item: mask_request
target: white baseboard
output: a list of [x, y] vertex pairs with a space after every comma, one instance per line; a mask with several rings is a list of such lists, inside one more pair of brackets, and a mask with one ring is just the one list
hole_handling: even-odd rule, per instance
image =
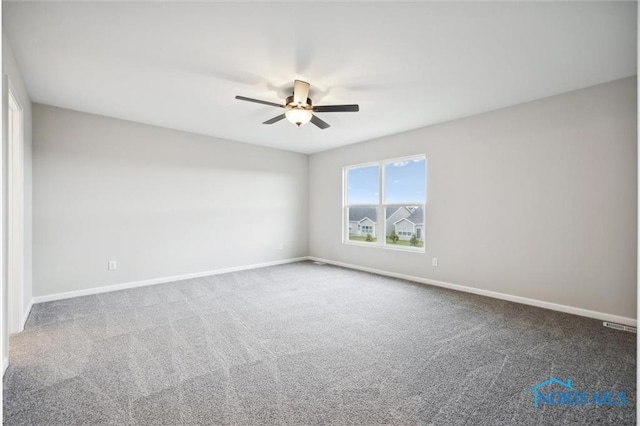
[[22, 328], [24, 331], [24, 328], [26, 324], [28, 318], [34, 303], [34, 298], [32, 298], [29, 303], [29, 304], [23, 314], [22, 323]]
[[566, 313], [622, 324], [630, 326], [637, 327], [637, 319], [625, 317], [569, 306], [523, 297], [455, 284], [418, 277], [350, 264], [332, 260], [309, 256], [309, 260], [322, 262], [351, 269], [354, 269], [386, 276], [403, 279], [416, 282], [445, 288], [509, 301]]
[[2, 366], [2, 375], [3, 377], [7, 369], [8, 365], [8, 359], [7, 357], [3, 357]]
[[31, 302], [24, 317], [25, 322], [33, 304], [122, 290], [139, 287], [176, 281], [260, 268], [308, 260], [317, 261], [348, 268], [435, 286], [494, 298], [581, 316], [637, 327], [637, 319], [610, 314], [544, 301], [456, 284], [372, 268], [311, 256], [307, 256], [249, 265], [167, 277], [105, 286], [88, 289], [34, 297]]
[[307, 257], [300, 257], [261, 263], [236, 267], [224, 268], [216, 270], [166, 277], [132, 282], [98, 287], [87, 289], [34, 297], [31, 304], [34, 304], [84, 296], [122, 290], [152, 285], [183, 280], [203, 277], [259, 268], [297, 262], [307, 260]]

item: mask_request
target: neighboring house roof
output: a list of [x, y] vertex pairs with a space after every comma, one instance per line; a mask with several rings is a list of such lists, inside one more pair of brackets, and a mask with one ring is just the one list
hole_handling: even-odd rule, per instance
[[[411, 212], [406, 218], [413, 223], [417, 225], [423, 224], [424, 220], [424, 211], [423, 207], [407, 206], [409, 207], [401, 206], [396, 209], [388, 208], [385, 213], [386, 219], [388, 219], [400, 209], [406, 209]], [[349, 210], [349, 222], [359, 222], [367, 217], [374, 222], [376, 221], [373, 218], [377, 217], [377, 209], [373, 207], [351, 207]]]
[[424, 211], [423, 207], [416, 207], [406, 219], [417, 225], [420, 225], [424, 223]]
[[423, 223], [423, 208], [419, 206], [403, 206], [396, 208], [386, 208], [386, 219], [388, 219], [394, 214], [403, 208], [408, 213], [407, 217], [412, 218], [411, 221], [415, 223]]
[[359, 222], [366, 218], [368, 218], [374, 222], [376, 221], [372, 218], [377, 218], [377, 209], [372, 207], [349, 207], [349, 221], [351, 222], [356, 221], [354, 222]]
[[395, 208], [396, 209], [389, 207], [391, 208], [387, 208], [385, 213], [386, 219], [388, 219], [399, 210], [401, 209], [405, 209], [405, 207], [401, 207]]
[[416, 225], [416, 224], [408, 220], [408, 218], [402, 218], [398, 220], [393, 223], [395, 225], [396, 225], [403, 221], [406, 221], [410, 223], [414, 226]]

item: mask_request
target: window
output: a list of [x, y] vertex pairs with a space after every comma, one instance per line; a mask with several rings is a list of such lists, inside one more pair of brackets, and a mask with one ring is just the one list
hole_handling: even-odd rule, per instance
[[411, 236], [412, 234], [412, 230], [409, 228], [398, 228], [397, 234], [401, 236]]
[[343, 242], [417, 251], [424, 251], [426, 186], [426, 156], [413, 156], [344, 168], [344, 209]]

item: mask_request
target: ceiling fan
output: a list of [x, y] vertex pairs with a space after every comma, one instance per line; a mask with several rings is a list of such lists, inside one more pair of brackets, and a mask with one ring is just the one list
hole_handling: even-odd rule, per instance
[[262, 123], [265, 124], [273, 124], [285, 118], [299, 127], [309, 121], [321, 129], [325, 129], [331, 126], [312, 113], [335, 112], [358, 112], [360, 107], [356, 104], [346, 105], [333, 105], [313, 106], [311, 99], [308, 98], [310, 84], [300, 80], [294, 80], [293, 95], [286, 98], [284, 105], [236, 95], [235, 99], [267, 105], [286, 109], [284, 113]]

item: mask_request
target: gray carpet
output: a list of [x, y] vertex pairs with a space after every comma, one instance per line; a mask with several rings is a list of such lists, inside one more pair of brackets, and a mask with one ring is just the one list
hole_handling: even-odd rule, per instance
[[[636, 334], [603, 328], [599, 321], [330, 266], [304, 262], [34, 305], [26, 331], [10, 338], [10, 365], [4, 377], [4, 416], [6, 425], [200, 425], [219, 424], [250, 425], [338, 425], [421, 424], [450, 425], [635, 424]], [[572, 379], [573, 387], [586, 391], [627, 391], [628, 405], [570, 405], [533, 407], [533, 394], [527, 390], [553, 376], [561, 380]]]

